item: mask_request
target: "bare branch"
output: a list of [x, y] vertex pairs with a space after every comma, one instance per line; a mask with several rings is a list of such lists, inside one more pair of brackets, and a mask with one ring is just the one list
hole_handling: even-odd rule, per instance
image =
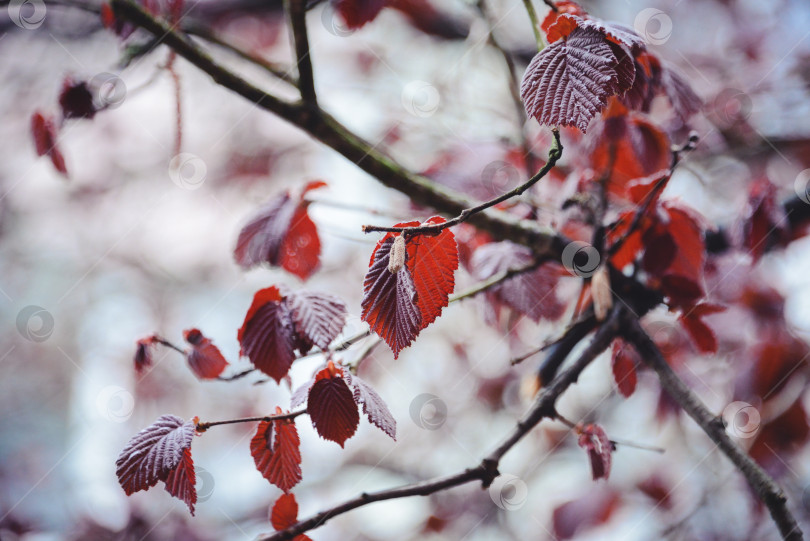
[[198, 422], [196, 425], [196, 432], [203, 432], [214, 426], [252, 422], [268, 422], [276, 420], [293, 419], [303, 414], [308, 413], [306, 409], [283, 414], [279, 414], [268, 416], [256, 417], [240, 418], [220, 421], [204, 422]]
[[[302, 105], [286, 101], [264, 91], [215, 62], [210, 56], [187, 37], [151, 15], [131, 0], [111, 0], [116, 16], [129, 21], [147, 30], [191, 63], [212, 77], [215, 82], [307, 132], [312, 136], [338, 152], [385, 185], [407, 194], [415, 203], [434, 208], [442, 213], [457, 214], [472, 206], [471, 202], [464, 196], [407, 170], [345, 127], [323, 110], [307, 108]], [[469, 222], [500, 240], [508, 240], [530, 247], [537, 257], [559, 259], [569, 240], [549, 228], [491, 209], [470, 217]]]
[[317, 105], [312, 64], [306, 24], [306, 0], [285, 0], [284, 4], [293, 38], [298, 70], [298, 87], [301, 93], [302, 101], [312, 106]]
[[676, 401], [687, 414], [692, 417], [709, 437], [742, 473], [762, 502], [766, 505], [784, 540], [795, 541], [803, 539], [803, 534], [787, 505], [787, 498], [781, 489], [770, 476], [727, 436], [722, 418], [712, 414], [703, 403], [670, 367], [658, 348], [634, 316], [625, 314], [622, 330], [625, 339], [636, 347], [644, 362], [656, 372], [663, 388], [672, 399]]

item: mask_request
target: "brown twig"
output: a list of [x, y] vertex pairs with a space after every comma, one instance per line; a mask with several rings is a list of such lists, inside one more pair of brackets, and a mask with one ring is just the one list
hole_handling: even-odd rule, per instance
[[511, 198], [522, 194], [547, 174], [561, 157], [563, 148], [560, 139], [559, 130], [553, 129], [553, 142], [548, 155], [548, 160], [538, 172], [524, 183], [505, 193], [490, 200], [463, 210], [455, 217], [442, 223], [405, 227], [387, 227], [367, 225], [362, 227], [364, 233], [377, 232], [387, 232], [400, 233], [404, 235], [435, 234], [447, 228], [460, 224], [474, 215], [494, 206]]
[[707, 435], [730, 460], [744, 476], [756, 493], [761, 501], [766, 505], [784, 540], [795, 541], [803, 539], [803, 534], [787, 505], [787, 499], [784, 493], [771, 477], [738, 446], [727, 435], [722, 418], [712, 414], [703, 403], [670, 367], [656, 345], [644, 330], [635, 316], [624, 313], [622, 331], [625, 339], [637, 349], [644, 363], [651, 367], [657, 374], [662, 387], [671, 398], [676, 401], [687, 414], [694, 419]]
[[293, 419], [308, 412], [305, 408], [304, 410], [281, 414], [277, 414], [268, 416], [256, 417], [240, 418], [220, 421], [204, 422], [198, 422], [196, 426], [196, 431], [201, 433], [214, 426], [253, 422], [268, 422], [276, 420]]
[[308, 36], [306, 24], [306, 15], [307, 9], [305, 0], [284, 0], [284, 6], [288, 16], [288, 20], [291, 31], [296, 58], [298, 73], [298, 85], [303, 102], [312, 106], [317, 106], [317, 102]]

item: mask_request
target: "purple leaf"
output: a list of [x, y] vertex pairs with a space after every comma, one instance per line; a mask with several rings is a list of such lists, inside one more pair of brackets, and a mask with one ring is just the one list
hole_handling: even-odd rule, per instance
[[363, 405], [363, 411], [367, 416], [370, 422], [396, 441], [396, 421], [384, 401], [374, 389], [357, 376], [353, 376], [349, 384], [353, 387], [353, 395], [356, 402]]
[[617, 59], [604, 35], [597, 30], [577, 28], [565, 39], [554, 42], [536, 55], [528, 66], [521, 85], [521, 94], [527, 113], [542, 124], [554, 126], [575, 126], [585, 133], [591, 119], [604, 108], [608, 97], [617, 93], [620, 88], [618, 76], [615, 69]]

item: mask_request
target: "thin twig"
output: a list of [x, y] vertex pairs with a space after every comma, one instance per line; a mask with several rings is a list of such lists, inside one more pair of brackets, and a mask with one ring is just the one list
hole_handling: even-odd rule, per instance
[[787, 505], [787, 499], [783, 491], [769, 475], [727, 435], [722, 418], [712, 414], [703, 403], [670, 367], [658, 348], [640, 324], [637, 318], [629, 314], [625, 314], [622, 330], [625, 339], [637, 349], [643, 361], [657, 373], [662, 387], [672, 399], [676, 401], [687, 414], [694, 419], [707, 435], [730, 460], [744, 476], [756, 493], [761, 501], [766, 505], [784, 540], [795, 541], [803, 539], [803, 534]]
[[449, 302], [454, 302], [462, 300], [466, 298], [474, 296], [486, 291], [502, 282], [519, 275], [536, 269], [540, 264], [539, 262], [534, 262], [523, 267], [507, 269], [502, 271], [462, 292], [453, 295], [449, 297]]
[[164, 346], [172, 349], [185, 356], [186, 351], [173, 343], [162, 337], [157, 335], [153, 335], [153, 340], [158, 343]]
[[196, 426], [196, 432], [203, 432], [214, 426], [253, 422], [267, 422], [286, 419], [293, 419], [303, 414], [307, 413], [306, 409], [288, 413], [278, 414], [267, 416], [242, 418], [208, 422], [198, 422]]
[[208, 28], [194, 23], [187, 25], [182, 25], [181, 28], [186, 32], [233, 54], [263, 69], [273, 76], [285, 82], [295, 86], [298, 85], [297, 79], [293, 74], [293, 69], [269, 61], [260, 56], [240, 48], [224, 40]]
[[462, 223], [472, 216], [511, 198], [522, 194], [547, 174], [555, 165], [562, 155], [563, 146], [560, 141], [560, 135], [558, 129], [553, 129], [553, 142], [548, 154], [548, 160], [538, 172], [524, 183], [507, 192], [488, 201], [479, 204], [473, 207], [465, 209], [457, 216], [442, 223], [405, 227], [386, 227], [367, 225], [362, 228], [364, 233], [377, 232], [387, 232], [400, 233], [405, 235], [428, 234], [435, 234], [445, 229]]
[[306, 0], [285, 0], [284, 4], [288, 17], [288, 21], [292, 34], [298, 72], [298, 87], [301, 93], [303, 102], [312, 106], [316, 106], [317, 102], [308, 36], [306, 24]]

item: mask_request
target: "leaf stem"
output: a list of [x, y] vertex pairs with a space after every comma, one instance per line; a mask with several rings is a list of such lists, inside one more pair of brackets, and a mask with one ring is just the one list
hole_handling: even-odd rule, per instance
[[531, 0], [523, 0], [524, 5], [529, 17], [536, 40], [538, 52], [542, 51], [545, 48], [546, 44], [541, 32], [539, 19]]

